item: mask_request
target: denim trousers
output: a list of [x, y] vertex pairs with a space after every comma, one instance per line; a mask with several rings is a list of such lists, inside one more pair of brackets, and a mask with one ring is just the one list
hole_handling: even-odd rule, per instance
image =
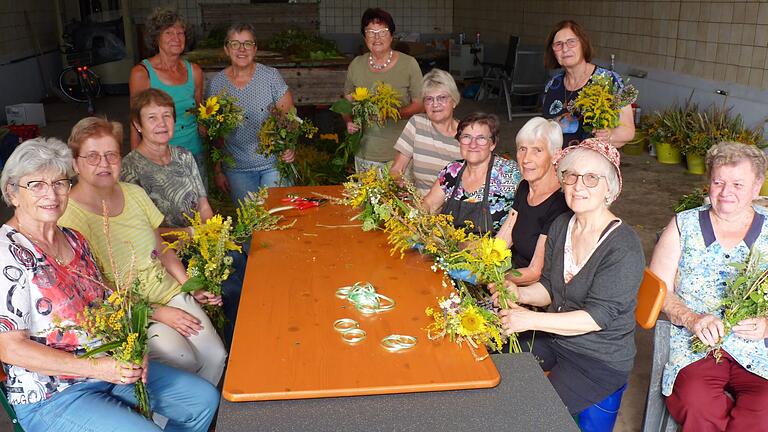
[[230, 188], [230, 194], [235, 204], [246, 197], [249, 192], [256, 192], [262, 187], [289, 186], [292, 184], [286, 184], [286, 181], [280, 182], [280, 175], [276, 167], [272, 166], [265, 169], [239, 170], [228, 170], [224, 169]]
[[[74, 385], [38, 403], [14, 405], [14, 408], [21, 425], [26, 432], [49, 431], [66, 432], [139, 431], [161, 431], [158, 426], [131, 409], [137, 403], [134, 394], [134, 385], [117, 385], [102, 381], [94, 381]], [[217, 389], [205, 380], [193, 374], [157, 362], [149, 361], [147, 388], [152, 411], [169, 419], [164, 432], [206, 432], [217, 409], [220, 397]]]

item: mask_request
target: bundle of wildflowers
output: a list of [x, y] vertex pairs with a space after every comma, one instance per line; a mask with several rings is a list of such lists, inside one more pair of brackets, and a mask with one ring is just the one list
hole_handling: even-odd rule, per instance
[[[216, 214], [203, 223], [199, 212], [195, 211], [193, 216], [185, 215], [189, 221], [192, 228], [191, 236], [186, 230], [175, 231], [163, 234], [177, 238], [174, 242], [166, 243], [167, 248], [175, 249], [180, 257], [186, 259], [188, 263], [186, 271], [189, 278], [182, 286], [181, 292], [191, 292], [199, 290], [207, 291], [215, 295], [222, 295], [222, 283], [231, 275], [233, 258], [227, 254], [231, 251], [241, 251], [241, 247], [234, 242], [231, 216], [224, 218], [220, 215]], [[222, 306], [208, 304], [203, 307], [216, 328], [221, 329], [227, 323]]]
[[[410, 206], [409, 212], [402, 215], [396, 215], [385, 222], [385, 230], [388, 236], [388, 241], [392, 247], [391, 254], [399, 253], [402, 259], [406, 250], [418, 245], [422, 248], [424, 252], [437, 258], [447, 257], [462, 250], [465, 243], [477, 240], [477, 236], [467, 232], [465, 227], [459, 228], [454, 226], [452, 214], [431, 214]], [[442, 258], [437, 261], [442, 263]]]
[[351, 100], [343, 98], [332, 105], [330, 110], [339, 114], [351, 116], [353, 122], [360, 130], [352, 134], [347, 134], [337, 150], [337, 159], [345, 163], [349, 157], [357, 152], [364, 129], [374, 125], [383, 126], [389, 118], [395, 121], [400, 119], [399, 109], [402, 104], [399, 93], [390, 85], [382, 82], [376, 82], [372, 93], [367, 87], [357, 87], [351, 95]]
[[232, 237], [236, 243], [242, 243], [252, 236], [253, 231], [269, 231], [286, 229], [294, 225], [295, 221], [287, 224], [279, 225], [283, 218], [282, 216], [271, 214], [264, 204], [267, 200], [268, 194], [267, 188], [263, 187], [258, 192], [249, 192], [245, 199], [238, 201], [235, 223], [233, 227]]
[[190, 110], [196, 117], [197, 124], [203, 126], [207, 131], [207, 142], [211, 156], [212, 162], [226, 161], [231, 163], [231, 157], [227, 157], [220, 148], [209, 144], [214, 143], [227, 137], [237, 128], [243, 124], [244, 116], [243, 109], [237, 105], [238, 99], [225, 93], [221, 93], [218, 95], [209, 97], [195, 109]]
[[577, 97], [569, 103], [567, 108], [572, 114], [582, 116], [585, 131], [590, 132], [595, 130], [615, 128], [619, 125], [620, 110], [624, 107], [633, 103], [637, 99], [638, 91], [633, 85], [628, 84], [620, 88], [614, 82], [609, 74], [595, 74], [588, 84], [584, 86]]
[[736, 269], [736, 273], [727, 281], [724, 296], [713, 315], [722, 317], [725, 332], [725, 336], [713, 347], [709, 346], [694, 335], [692, 339], [692, 350], [698, 353], [713, 352], [713, 356], [719, 362], [721, 355], [721, 347], [724, 340], [731, 332], [733, 327], [741, 321], [749, 318], [764, 317], [768, 316], [768, 262], [757, 250], [753, 249], [744, 263], [730, 263], [732, 267]]
[[[91, 358], [106, 354], [119, 361], [142, 366], [144, 359], [148, 352], [147, 342], [148, 338], [147, 331], [152, 307], [140, 293], [140, 283], [136, 275], [135, 260], [133, 257], [125, 275], [119, 275], [115, 269], [114, 280], [114, 289], [105, 286], [105, 291], [109, 294], [104, 303], [87, 306], [78, 317], [78, 322], [74, 325], [62, 326], [67, 330], [83, 331], [99, 346], [88, 350], [80, 357]], [[147, 389], [143, 381], [139, 379], [135, 384], [136, 410], [148, 419], [152, 416]], [[111, 268], [116, 269], [111, 241], [107, 208], [104, 203], [103, 208], [104, 222], [103, 226]], [[84, 277], [93, 280], [90, 276], [80, 273]]]
[[481, 344], [498, 351], [502, 349], [505, 338], [503, 334], [500, 318], [495, 314], [477, 305], [472, 297], [468, 296], [460, 297], [454, 292], [447, 298], [438, 298], [438, 310], [431, 307], [426, 307], [425, 314], [434, 320], [425, 329], [430, 340], [438, 340], [447, 336], [450, 341], [460, 344], [467, 342], [474, 357], [479, 361], [484, 359], [488, 356], [479, 356], [475, 351]]
[[353, 218], [362, 221], [362, 230], [367, 231], [379, 228], [395, 214], [408, 214], [411, 210], [399, 196], [405, 191], [388, 173], [382, 173], [375, 168], [362, 173], [354, 174], [349, 177], [349, 181], [344, 183], [343, 198], [340, 203], [351, 206], [363, 208], [361, 212]]
[[277, 166], [280, 176], [280, 181], [282, 185], [284, 180], [291, 180], [284, 184], [291, 184], [299, 176], [294, 164], [283, 161], [279, 156], [286, 150], [295, 150], [300, 138], [312, 138], [318, 130], [309, 120], [298, 117], [296, 108], [292, 107], [288, 112], [284, 112], [273, 105], [270, 111], [270, 115], [264, 123], [259, 133], [260, 153], [266, 156], [277, 155]]

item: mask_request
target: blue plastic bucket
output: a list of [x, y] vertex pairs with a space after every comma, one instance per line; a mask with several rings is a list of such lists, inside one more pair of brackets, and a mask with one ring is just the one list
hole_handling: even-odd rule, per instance
[[620, 406], [622, 397], [627, 385], [626, 384], [602, 401], [591, 406], [578, 414], [578, 425], [581, 431], [588, 432], [611, 432], [615, 424]]

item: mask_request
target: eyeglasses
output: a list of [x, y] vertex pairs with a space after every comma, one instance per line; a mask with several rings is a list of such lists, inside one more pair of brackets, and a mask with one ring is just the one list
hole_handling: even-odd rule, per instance
[[239, 50], [242, 46], [246, 50], [253, 50], [256, 46], [256, 42], [252, 40], [245, 41], [233, 40], [229, 40], [225, 43], [229, 48], [235, 50]]
[[492, 140], [491, 138], [483, 135], [473, 136], [469, 134], [463, 134], [459, 136], [459, 142], [464, 145], [470, 145], [474, 139], [474, 141], [477, 146], [485, 146], [489, 144]]
[[21, 188], [27, 189], [33, 196], [43, 196], [47, 194], [52, 187], [55, 194], [60, 195], [64, 195], [68, 193], [72, 186], [72, 180], [68, 178], [61, 179], [56, 180], [51, 183], [41, 180], [26, 182], [26, 186], [19, 184], [15, 184]]
[[573, 48], [576, 47], [579, 42], [579, 38], [570, 38], [563, 42], [563, 41], [554, 42], [552, 45], [552, 49], [555, 51], [562, 51], [565, 45], [569, 48]]
[[575, 185], [581, 176], [582, 182], [585, 186], [589, 188], [593, 188], [597, 186], [599, 182], [600, 178], [605, 178], [605, 176], [600, 175], [592, 173], [579, 174], [562, 171], [563, 179], [563, 183], [566, 185]]
[[383, 28], [376, 30], [372, 29], [368, 29], [364, 31], [365, 37], [370, 38], [368, 39], [373, 39], [377, 37], [383, 38], [389, 35], [389, 29], [387, 28]]
[[423, 98], [423, 101], [424, 105], [445, 105], [448, 101], [450, 97], [446, 95], [439, 95], [437, 96], [427, 96]]
[[118, 163], [120, 159], [120, 155], [114, 152], [110, 152], [103, 154], [104, 155], [95, 152], [91, 152], [84, 156], [78, 156], [78, 158], [82, 158], [86, 160], [87, 164], [94, 166], [97, 166], [101, 163], [102, 157], [106, 160], [108, 164], [113, 165]]

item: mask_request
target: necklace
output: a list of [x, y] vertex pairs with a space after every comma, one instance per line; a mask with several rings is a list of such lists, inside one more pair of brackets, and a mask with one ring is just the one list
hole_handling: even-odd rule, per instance
[[563, 105], [566, 106], [568, 105], [570, 98], [574, 93], [579, 91], [583, 85], [580, 84], [585, 81], [585, 77], [587, 77], [590, 75], [587, 72], [589, 66], [590, 65], [586, 64], [584, 70], [579, 79], [575, 81], [575, 90], [571, 91], [567, 90], [566, 82], [567, 74], [563, 74], [563, 82], [564, 96]]
[[[17, 222], [19, 227], [19, 232], [27, 238], [41, 250], [45, 256], [50, 256], [59, 266], [64, 267], [68, 267], [68, 264], [64, 262], [61, 258], [60, 247], [57, 247], [57, 254], [50, 251], [45, 247], [37, 240], [26, 230], [24, 228], [19, 220], [17, 218]], [[56, 229], [60, 231], [60, 227]]]
[[385, 63], [381, 65], [375, 63], [371, 53], [369, 53], [369, 64], [372, 69], [377, 70], [382, 70], [388, 67], [390, 64], [392, 60], [393, 54], [393, 50], [390, 50], [389, 53], [388, 57]]

